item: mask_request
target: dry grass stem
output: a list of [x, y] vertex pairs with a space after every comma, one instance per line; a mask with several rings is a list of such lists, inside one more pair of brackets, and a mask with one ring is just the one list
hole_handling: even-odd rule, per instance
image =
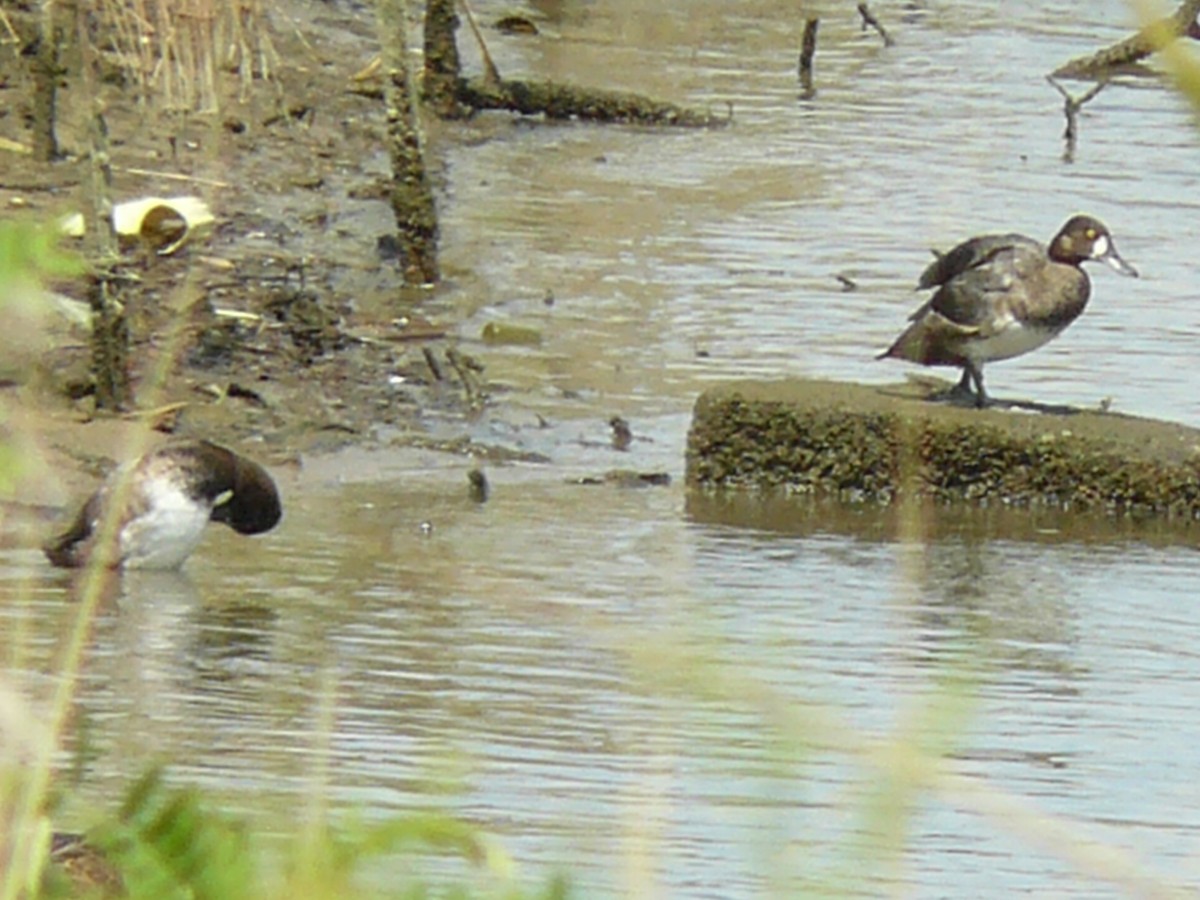
[[270, 38], [262, 0], [101, 0], [96, 11], [97, 19], [96, 34], [105, 37], [101, 47], [132, 85], [141, 102], [155, 102], [171, 110], [211, 113], [219, 111], [221, 98], [219, 72], [224, 69], [237, 75], [243, 100], [255, 78], [270, 79], [278, 66], [279, 57]]

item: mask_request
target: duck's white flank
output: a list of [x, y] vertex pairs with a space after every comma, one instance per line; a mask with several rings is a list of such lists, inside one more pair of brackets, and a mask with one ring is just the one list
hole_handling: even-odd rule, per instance
[[140, 512], [123, 527], [119, 536], [121, 555], [127, 568], [173, 569], [181, 566], [199, 544], [213, 507], [209, 504], [187, 495], [177, 479], [158, 475], [131, 487], [139, 493], [138, 504]]
[[1002, 317], [998, 317], [993, 327], [995, 332], [984, 338], [977, 338], [962, 347], [962, 354], [977, 364], [993, 361], [1006, 360], [1023, 355], [1044, 345], [1057, 336], [1063, 329], [1053, 329], [1034, 326], [1021, 322], [1008, 313]]

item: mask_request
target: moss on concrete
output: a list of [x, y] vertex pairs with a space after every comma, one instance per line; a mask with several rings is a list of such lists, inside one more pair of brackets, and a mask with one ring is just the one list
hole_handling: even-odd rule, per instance
[[939, 499], [1062, 506], [1151, 513], [1191, 519], [1200, 514], [1200, 429], [1105, 412], [1041, 407], [977, 410], [931, 401], [928, 383], [881, 387], [822, 381], [790, 380], [773, 382], [741, 382], [709, 389], [698, 399], [688, 440], [686, 478], [691, 485], [774, 488], [860, 500], [889, 501], [902, 492], [922, 493]]

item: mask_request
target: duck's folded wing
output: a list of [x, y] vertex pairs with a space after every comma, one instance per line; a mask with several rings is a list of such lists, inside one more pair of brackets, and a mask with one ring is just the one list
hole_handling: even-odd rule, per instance
[[994, 246], [986, 259], [959, 273], [942, 285], [927, 305], [929, 311], [936, 313], [958, 326], [976, 329], [978, 336], [985, 337], [1006, 325], [1012, 314], [1011, 306], [1023, 289], [1022, 285], [1045, 263], [1044, 253], [1035, 242], [1028, 242]]
[[977, 268], [986, 267], [995, 261], [998, 255], [1015, 252], [1024, 252], [1043, 253], [1041, 246], [1035, 241], [1020, 234], [1005, 234], [976, 237], [962, 243], [946, 253], [941, 255], [923, 271], [918, 282], [918, 289], [927, 289], [942, 285]]
[[964, 342], [979, 335], [979, 327], [959, 324], [947, 318], [931, 308], [928, 302], [919, 312], [915, 319], [888, 349], [879, 354], [877, 358], [891, 357], [905, 359], [924, 364], [962, 364], [959, 349]]

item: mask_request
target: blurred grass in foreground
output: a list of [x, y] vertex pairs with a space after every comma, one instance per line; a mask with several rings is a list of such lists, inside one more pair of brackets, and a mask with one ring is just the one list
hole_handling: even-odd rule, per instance
[[[1200, 116], [1200, 59], [1195, 50], [1195, 42], [1176, 38], [1165, 28], [1159, 27], [1159, 34], [1155, 35], [1155, 42], [1178, 89], [1191, 104], [1196, 113]], [[1160, 4], [1139, 0], [1134, 4], [1139, 18], [1148, 27], [1161, 21], [1164, 13]]]

